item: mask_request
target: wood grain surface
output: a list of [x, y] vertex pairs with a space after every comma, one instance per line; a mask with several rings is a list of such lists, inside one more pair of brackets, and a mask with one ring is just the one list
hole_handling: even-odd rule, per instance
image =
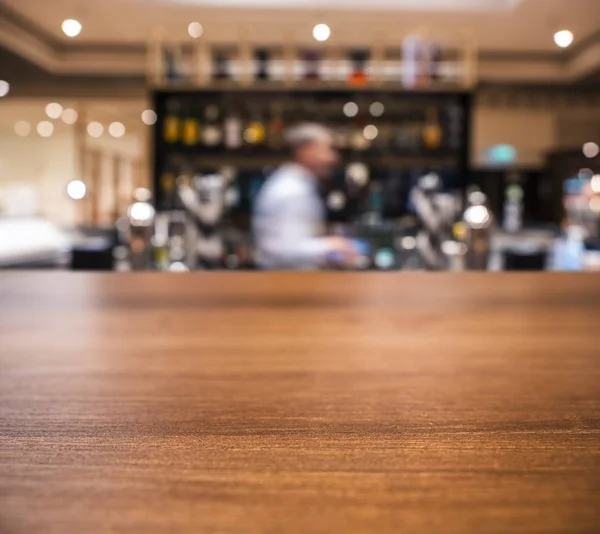
[[353, 274], [349, 273], [227, 274], [94, 274], [13, 272], [0, 274], [0, 533], [355, 533], [361, 532], [554, 533], [600, 533], [600, 277], [591, 275], [513, 274]]

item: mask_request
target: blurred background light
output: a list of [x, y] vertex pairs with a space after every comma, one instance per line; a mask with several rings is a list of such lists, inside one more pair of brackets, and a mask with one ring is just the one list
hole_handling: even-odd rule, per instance
[[54, 126], [51, 122], [47, 121], [43, 121], [39, 122], [36, 129], [39, 135], [46, 138], [52, 136], [54, 132]]
[[372, 125], [367, 125], [363, 130], [363, 134], [365, 138], [369, 140], [373, 140], [377, 137], [378, 133], [378, 130], [376, 126]]
[[88, 124], [87, 128], [87, 132], [91, 137], [98, 138], [102, 136], [104, 132], [104, 128], [103, 125], [98, 122], [92, 122]]
[[598, 144], [594, 142], [588, 142], [583, 145], [583, 153], [586, 157], [591, 159], [592, 158], [596, 157], [600, 152], [600, 148]]
[[470, 207], [465, 211], [464, 218], [466, 222], [477, 228], [484, 225], [489, 221], [490, 217], [489, 213], [486, 207], [482, 205], [475, 205]]
[[557, 46], [561, 48], [566, 48], [570, 46], [573, 42], [574, 36], [572, 32], [568, 30], [562, 30], [554, 33], [554, 41]]
[[157, 115], [154, 110], [148, 109], [143, 111], [141, 116], [143, 123], [150, 126], [155, 124], [157, 120]]
[[25, 121], [20, 121], [15, 124], [14, 130], [16, 134], [20, 137], [24, 137], [28, 136], [31, 132], [31, 127], [29, 123]]
[[416, 245], [416, 241], [415, 237], [411, 236], [406, 236], [401, 239], [400, 243], [402, 248], [407, 250], [411, 250], [415, 249]]
[[53, 119], [59, 119], [63, 111], [63, 107], [59, 104], [54, 102], [46, 105], [45, 110], [46, 115], [50, 118]]
[[353, 117], [357, 115], [359, 110], [358, 105], [354, 102], [348, 102], [344, 105], [343, 109], [343, 113], [348, 117]]
[[69, 108], [63, 110], [61, 117], [64, 123], [70, 125], [74, 124], [77, 120], [78, 118], [78, 114], [76, 110]]
[[203, 34], [203, 26], [198, 22], [193, 22], [189, 24], [188, 28], [188, 32], [191, 38], [197, 39], [200, 38]]
[[4, 80], [0, 80], [0, 97], [2, 97], [6, 96], [9, 92], [10, 88], [10, 84], [6, 81]]
[[74, 200], [80, 200], [84, 198], [86, 194], [86, 187], [85, 183], [80, 180], [72, 180], [67, 186], [67, 193], [70, 198]]
[[384, 105], [380, 102], [374, 102], [370, 105], [369, 110], [372, 116], [377, 117], [378, 117], [382, 116], [385, 110]]
[[124, 136], [126, 132], [126, 129], [124, 125], [120, 122], [114, 122], [109, 125], [109, 126], [108, 130], [110, 135], [115, 138], [120, 138]]
[[315, 40], [322, 42], [328, 40], [330, 36], [331, 31], [328, 25], [320, 23], [316, 25], [313, 29], [312, 33]]
[[327, 204], [330, 209], [334, 211], [339, 211], [343, 209], [346, 203], [346, 198], [343, 192], [339, 191], [332, 191], [328, 196], [327, 200]]
[[500, 144], [492, 146], [488, 149], [486, 157], [488, 163], [497, 164], [505, 164], [514, 162], [517, 158], [517, 151], [515, 147], [511, 145], [507, 144]]
[[81, 33], [82, 29], [82, 25], [79, 21], [72, 19], [65, 19], [62, 24], [62, 30], [65, 35], [72, 38], [77, 36]]
[[129, 207], [128, 213], [131, 223], [135, 226], [140, 225], [144, 225], [150, 221], [151, 221], [155, 214], [155, 210], [152, 205], [147, 202], [136, 202]]
[[133, 193], [133, 197], [135, 201], [142, 202], [146, 202], [150, 201], [152, 195], [150, 190], [146, 188], [136, 188]]
[[592, 178], [590, 183], [592, 191], [595, 193], [600, 193], [600, 174], [595, 174]]

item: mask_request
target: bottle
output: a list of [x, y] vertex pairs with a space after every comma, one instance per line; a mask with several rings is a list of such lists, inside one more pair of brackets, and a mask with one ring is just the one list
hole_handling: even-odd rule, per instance
[[284, 145], [284, 132], [285, 128], [282, 116], [283, 112], [283, 103], [276, 101], [272, 104], [271, 109], [272, 117], [267, 129], [267, 135], [269, 147], [276, 150], [280, 150]]
[[319, 70], [320, 56], [318, 51], [312, 50], [308, 50], [303, 52], [302, 56], [304, 61], [304, 80], [319, 80], [320, 78]]
[[255, 57], [257, 64], [257, 68], [255, 76], [256, 80], [269, 80], [269, 66], [270, 54], [267, 49], [259, 49], [255, 51]]
[[441, 126], [439, 122], [437, 109], [434, 107], [429, 107], [426, 112], [426, 121], [422, 133], [422, 138], [425, 145], [429, 150], [434, 150], [439, 149], [442, 143], [443, 134]]
[[180, 115], [180, 105], [178, 101], [173, 98], [166, 103], [166, 114], [163, 126], [163, 137], [164, 141], [170, 144], [176, 144], [180, 139], [180, 135], [181, 123], [179, 113]]
[[240, 148], [242, 144], [242, 123], [238, 114], [235, 111], [225, 119], [224, 128], [225, 145], [227, 149], [234, 150]]
[[217, 104], [209, 104], [204, 111], [204, 115], [205, 123], [202, 132], [202, 140], [205, 145], [211, 147], [217, 146], [221, 143], [223, 135], [222, 129], [219, 123], [220, 110]]
[[229, 59], [227, 53], [224, 51], [217, 51], [213, 57], [213, 78], [217, 80], [226, 80], [231, 78], [229, 67]]
[[348, 81], [350, 85], [361, 87], [365, 86], [367, 83], [366, 65], [368, 58], [368, 52], [361, 50], [355, 50], [350, 53], [350, 59], [352, 64], [351, 71]]
[[198, 144], [200, 139], [200, 126], [198, 118], [192, 113], [188, 110], [183, 120], [182, 125], [181, 140], [184, 145], [190, 146], [194, 146]]

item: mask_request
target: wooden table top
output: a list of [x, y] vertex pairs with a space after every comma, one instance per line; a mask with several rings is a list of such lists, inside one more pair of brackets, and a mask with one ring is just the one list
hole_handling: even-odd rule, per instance
[[592, 275], [510, 274], [370, 274], [342, 273], [98, 274], [1, 272], [0, 277], [0, 533], [303, 533], [411, 532], [503, 533], [600, 533], [600, 277]]

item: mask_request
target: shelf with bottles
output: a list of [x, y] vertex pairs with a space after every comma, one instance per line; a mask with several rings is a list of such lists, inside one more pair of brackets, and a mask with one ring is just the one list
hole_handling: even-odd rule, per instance
[[398, 41], [397, 46], [342, 47], [333, 45], [296, 46], [292, 42], [275, 46], [244, 42], [229, 46], [211, 44], [200, 39], [194, 42], [173, 42], [154, 40], [148, 44], [148, 78], [154, 87], [242, 87], [271, 85], [317, 87], [329, 85], [359, 88], [384, 85], [422, 90], [429, 88], [470, 88], [475, 85], [476, 61], [476, 49], [469, 39], [446, 44], [413, 32]]
[[464, 145], [468, 118], [465, 101], [466, 96], [461, 94], [415, 94], [399, 96], [386, 91], [373, 91], [367, 94], [344, 91], [321, 91], [308, 94], [295, 91], [264, 91], [251, 93], [202, 91], [193, 93], [157, 93], [157, 107], [158, 115], [157, 132], [168, 152], [215, 154], [226, 153], [232, 155], [275, 153], [283, 151], [285, 130], [289, 127], [300, 122], [314, 121], [324, 123], [334, 131], [336, 147], [342, 151], [366, 153], [380, 151], [391, 152], [402, 155], [425, 154], [432, 157], [461, 150]]

